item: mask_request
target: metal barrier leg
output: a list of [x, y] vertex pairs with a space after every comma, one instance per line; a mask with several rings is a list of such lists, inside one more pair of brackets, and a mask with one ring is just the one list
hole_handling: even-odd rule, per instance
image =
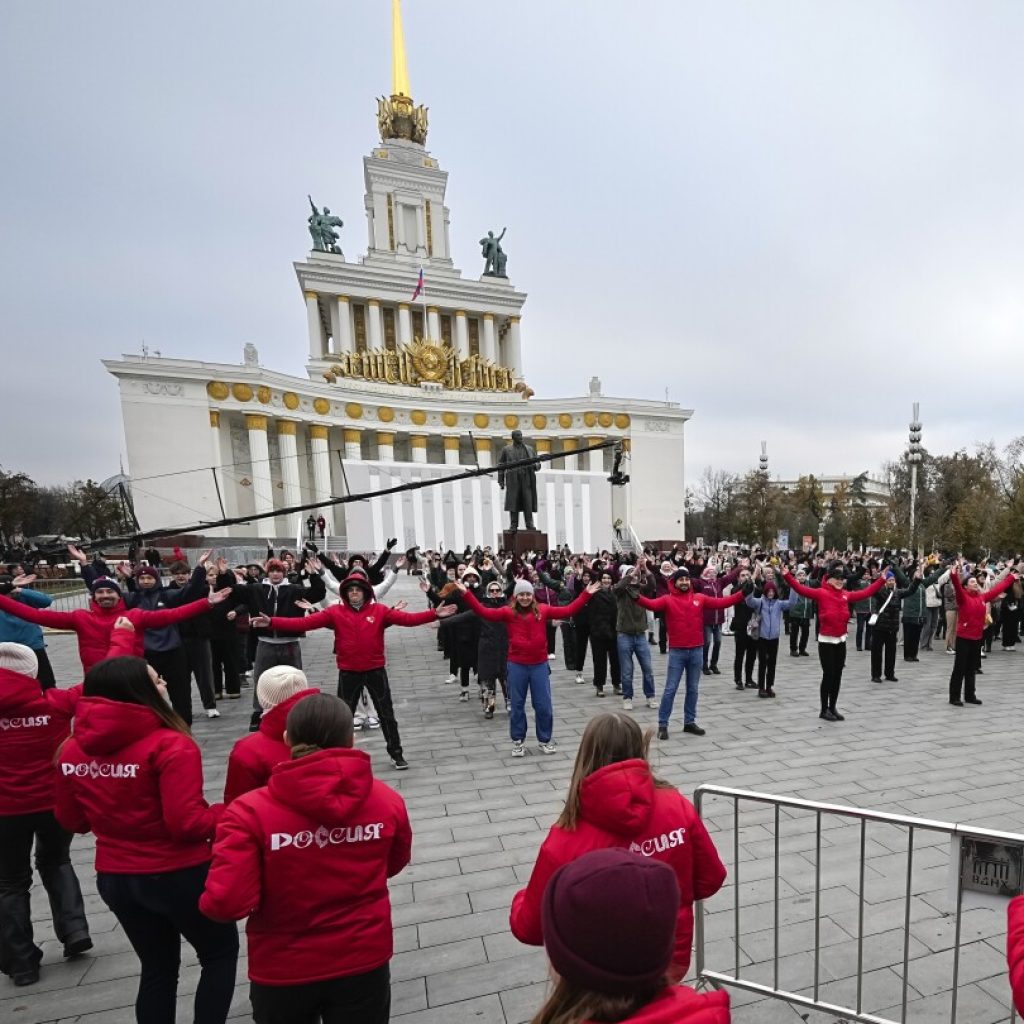
[[821, 810], [816, 810], [816, 845], [815, 868], [815, 906], [814, 935], [814, 1002], [819, 1001], [820, 983], [820, 923], [821, 913], [821, 833], [822, 817]]
[[739, 861], [740, 857], [739, 846], [739, 812], [738, 808], [739, 800], [737, 796], [734, 800], [734, 849], [733, 853], [734, 873], [733, 883], [734, 887], [734, 943], [735, 965], [735, 975], [738, 979], [740, 975], [740, 948], [739, 944], [740, 928], [740, 882]]
[[774, 896], [774, 951], [773, 984], [774, 989], [779, 989], [779, 890], [780, 868], [780, 806], [776, 804], [774, 810]]
[[914, 827], [910, 826], [908, 832], [907, 871], [905, 898], [905, 924], [902, 982], [901, 1021], [906, 1024], [908, 995], [909, 946], [910, 940], [912, 881], [914, 842]]
[[867, 820], [861, 819], [858, 909], [857, 966], [856, 1013], [860, 1014], [862, 1010], [863, 986], [863, 951], [864, 929], [865, 877], [866, 832]]

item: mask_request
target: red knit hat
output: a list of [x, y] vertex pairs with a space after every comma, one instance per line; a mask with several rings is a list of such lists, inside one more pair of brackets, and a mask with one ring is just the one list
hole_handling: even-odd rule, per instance
[[563, 978], [582, 989], [610, 995], [627, 995], [643, 989], [656, 988], [665, 976], [673, 956], [680, 895], [675, 873], [666, 864], [617, 848], [589, 852], [557, 870], [549, 881], [542, 899], [542, 925], [544, 944], [553, 969]]

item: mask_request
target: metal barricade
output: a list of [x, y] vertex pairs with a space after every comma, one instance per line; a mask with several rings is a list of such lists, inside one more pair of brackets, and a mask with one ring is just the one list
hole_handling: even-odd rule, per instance
[[52, 599], [51, 609], [57, 611], [70, 611], [88, 606], [89, 594], [84, 582], [80, 577], [71, 577], [67, 578], [36, 578], [27, 588], [46, 595]]
[[[964, 899], [963, 877], [965, 839], [1024, 847], [1024, 835], [1000, 832], [952, 823], [710, 785], [700, 785], [695, 792], [695, 806], [704, 820], [709, 796], [732, 802], [733, 973], [711, 969], [706, 962], [705, 908], [699, 902], [695, 908], [695, 967], [697, 984], [735, 988], [788, 1002], [792, 1006], [828, 1013], [865, 1024], [905, 1024], [907, 1017], [911, 938], [915, 836], [920, 833], [943, 834], [957, 840], [960, 860], [956, 877], [954, 930], [949, 1024], [956, 1024]], [[865, 876], [869, 822], [906, 829], [906, 884], [904, 890], [901, 1009], [899, 1018], [885, 1017], [864, 1010]], [[855, 1006], [843, 1006], [821, 999], [822, 849], [822, 817], [835, 816], [859, 824], [859, 847], [857, 889], [857, 957]], [[814, 937], [813, 982], [805, 987], [813, 992], [810, 996], [780, 987], [780, 849], [783, 809], [809, 812], [815, 816], [814, 839]], [[740, 802], [747, 802], [774, 809], [774, 849], [772, 985], [741, 977], [741, 881]], [[1013, 1024], [1017, 1016], [1010, 1006], [1004, 1019]]]

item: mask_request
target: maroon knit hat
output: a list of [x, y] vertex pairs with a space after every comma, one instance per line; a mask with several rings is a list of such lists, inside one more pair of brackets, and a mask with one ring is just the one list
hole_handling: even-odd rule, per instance
[[664, 977], [672, 960], [680, 895], [675, 873], [666, 864], [617, 848], [589, 852], [557, 870], [549, 880], [542, 899], [542, 925], [544, 944], [553, 969], [564, 979], [583, 989], [610, 995], [627, 995], [646, 988], [655, 988]]
[[159, 581], [160, 579], [160, 571], [152, 566], [147, 565], [145, 566], [140, 566], [136, 569], [134, 574], [137, 579], [143, 576], [150, 576]]

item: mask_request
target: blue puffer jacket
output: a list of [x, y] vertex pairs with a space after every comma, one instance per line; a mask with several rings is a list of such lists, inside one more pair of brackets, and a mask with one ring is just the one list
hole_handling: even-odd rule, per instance
[[800, 597], [794, 589], [786, 599], [780, 599], [776, 597], [757, 597], [751, 594], [745, 598], [746, 605], [759, 614], [760, 628], [759, 635], [761, 639], [770, 640], [778, 639], [782, 630], [783, 613], [793, 606]]
[[[7, 613], [0, 612], [0, 642], [12, 642], [22, 644], [37, 651], [46, 648], [41, 627], [27, 622]], [[37, 608], [47, 608], [53, 601], [49, 595], [23, 587], [17, 594], [11, 593], [11, 597], [30, 607]]]

